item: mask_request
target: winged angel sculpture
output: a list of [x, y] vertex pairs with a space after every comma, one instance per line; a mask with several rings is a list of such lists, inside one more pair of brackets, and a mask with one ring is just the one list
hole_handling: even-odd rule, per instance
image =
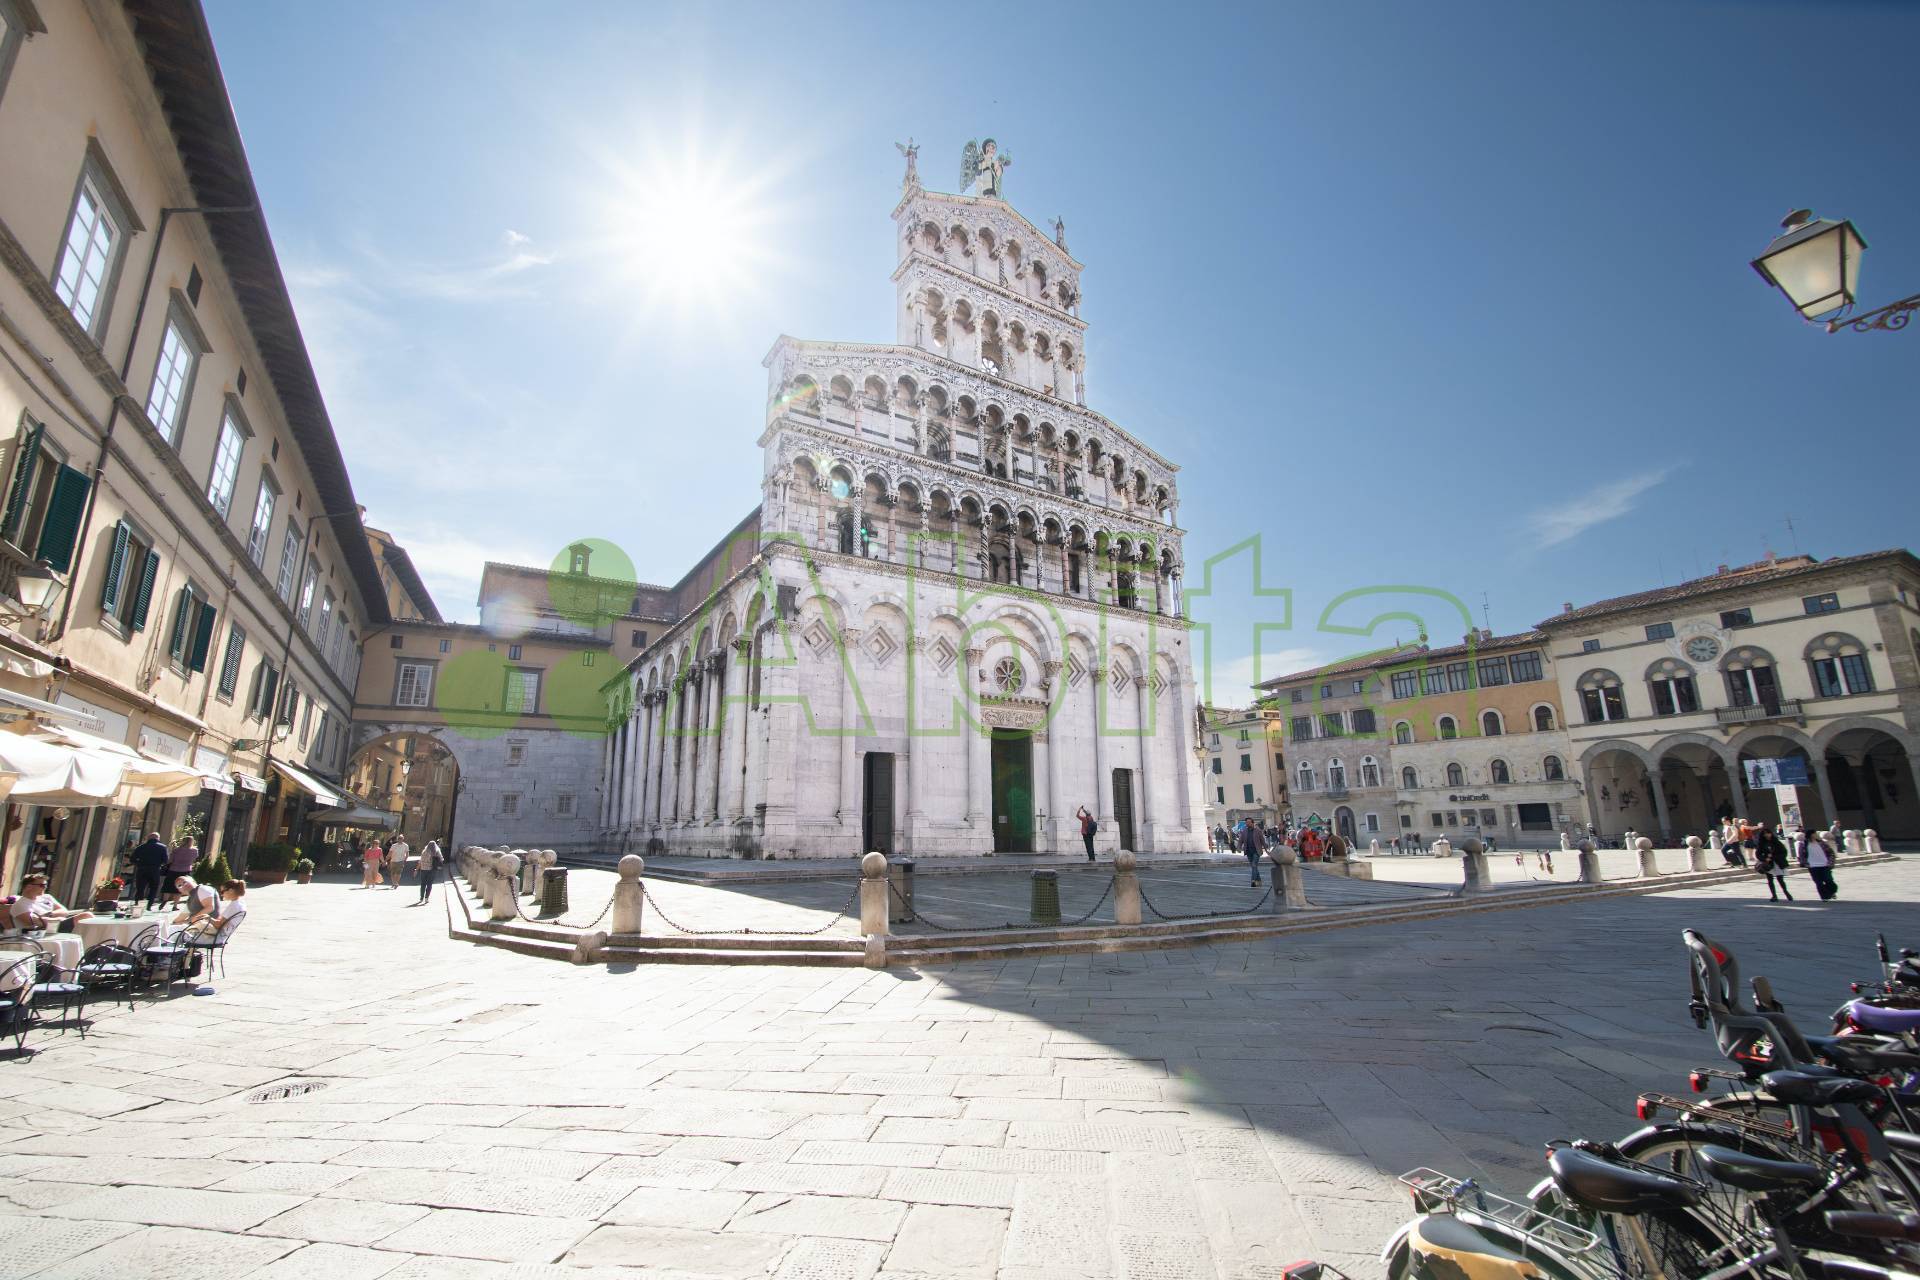
[[982, 143], [968, 142], [963, 152], [961, 187], [962, 194], [980, 196], [1004, 200], [1003, 186], [1004, 170], [1012, 164], [1012, 156], [999, 152], [995, 139], [988, 138]]

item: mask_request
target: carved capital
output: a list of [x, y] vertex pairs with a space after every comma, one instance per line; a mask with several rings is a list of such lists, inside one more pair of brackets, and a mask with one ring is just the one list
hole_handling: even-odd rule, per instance
[[752, 638], [747, 636], [739, 636], [732, 640], [730, 644], [743, 661], [750, 656], [752, 647]]
[[1148, 683], [1147, 678], [1140, 676], [1135, 676], [1132, 682], [1136, 689], [1142, 689], [1146, 687]]
[[724, 668], [725, 654], [717, 651], [706, 659], [706, 668], [708, 672], [718, 675]]
[[1105, 681], [1108, 675], [1108, 668], [1101, 666], [1095, 666], [1090, 669], [1090, 676], [1096, 683]]

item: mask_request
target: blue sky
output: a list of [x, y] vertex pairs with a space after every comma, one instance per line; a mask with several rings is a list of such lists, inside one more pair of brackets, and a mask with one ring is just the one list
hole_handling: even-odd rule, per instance
[[[1089, 402], [1179, 464], [1191, 582], [1209, 557], [1259, 536], [1266, 587], [1291, 589], [1291, 613], [1253, 590], [1247, 555], [1223, 560], [1202, 613], [1214, 629], [1214, 696], [1231, 701], [1250, 675], [1253, 624], [1264, 621], [1265, 673], [1367, 647], [1367, 638], [1321, 628], [1327, 606], [1352, 590], [1411, 584], [1453, 594], [1499, 631], [1520, 630], [1560, 607], [1798, 548], [1824, 556], [1911, 543], [1920, 333], [1829, 336], [1800, 322], [1746, 265], [1794, 205], [1854, 219], [1869, 242], [1861, 293], [1869, 306], [1920, 290], [1920, 192], [1909, 81], [1920, 6], [1886, 3], [1008, 5], [510, 3], [503, 0], [293, 6], [207, 0], [211, 25], [282, 258], [362, 503], [414, 553], [447, 617], [470, 618], [482, 558], [546, 562], [570, 539], [603, 536], [628, 549], [642, 579], [672, 582], [758, 500], [765, 353], [777, 335], [890, 342], [897, 139], [918, 138], [927, 185], [950, 190], [965, 141], [992, 134], [1013, 157], [1007, 196], [1037, 224], [1059, 213], [1085, 272]], [[1435, 638], [1456, 642], [1464, 624], [1441, 609]]]

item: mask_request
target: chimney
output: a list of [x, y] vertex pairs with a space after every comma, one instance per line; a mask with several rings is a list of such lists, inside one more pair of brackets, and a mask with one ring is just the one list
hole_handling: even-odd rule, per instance
[[1563, 603], [1563, 613], [1571, 614], [1574, 610], [1574, 605], [1569, 601]]
[[1722, 563], [1717, 566], [1716, 575], [1724, 575], [1729, 573], [1729, 565]]

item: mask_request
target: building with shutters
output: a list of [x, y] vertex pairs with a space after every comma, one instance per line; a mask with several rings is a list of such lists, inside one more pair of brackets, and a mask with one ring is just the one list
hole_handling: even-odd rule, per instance
[[1203, 708], [1199, 762], [1207, 828], [1228, 827], [1250, 818], [1264, 826], [1285, 824], [1290, 815], [1288, 777], [1283, 748], [1284, 722], [1279, 711], [1271, 708], [1223, 709]]
[[[0, 0], [0, 554], [0, 717], [16, 722], [0, 763], [11, 777], [0, 888], [11, 893], [27, 869], [50, 871], [56, 897], [80, 899], [135, 834], [197, 815], [207, 828], [201, 847], [244, 857], [249, 843], [300, 835], [309, 810], [338, 804], [362, 639], [388, 616], [382, 581], [288, 296], [205, 22], [197, 0]], [[55, 786], [56, 750], [93, 767], [87, 786]]]

